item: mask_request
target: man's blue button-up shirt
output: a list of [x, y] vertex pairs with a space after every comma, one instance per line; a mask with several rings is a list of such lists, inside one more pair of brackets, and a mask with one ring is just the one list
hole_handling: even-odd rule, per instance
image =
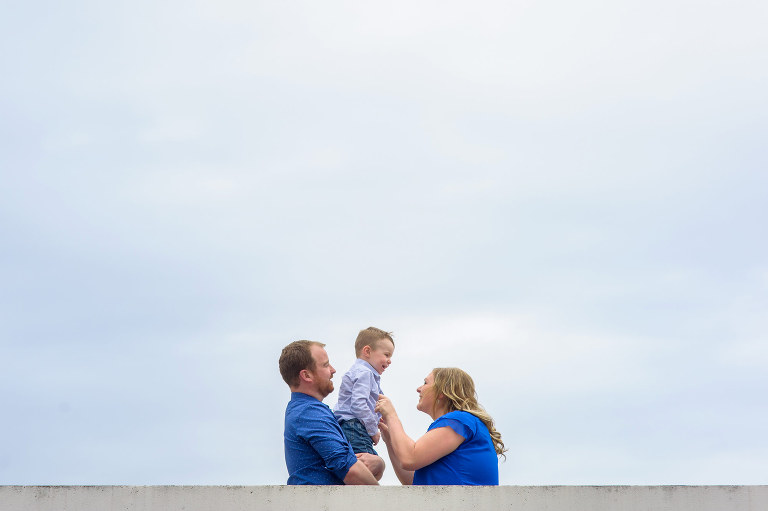
[[292, 392], [291, 399], [286, 408], [284, 436], [285, 456], [289, 476], [287, 484], [292, 485], [308, 484], [319, 485], [337, 485], [344, 484], [344, 480], [349, 470], [358, 460], [344, 435], [331, 409], [316, 398], [303, 393]]

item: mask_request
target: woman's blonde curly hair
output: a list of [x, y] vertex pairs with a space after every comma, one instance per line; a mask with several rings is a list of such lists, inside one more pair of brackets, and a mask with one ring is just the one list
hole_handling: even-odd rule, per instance
[[434, 378], [433, 390], [436, 397], [444, 397], [447, 404], [448, 412], [455, 411], [463, 411], [473, 414], [484, 423], [488, 430], [497, 455], [506, 458], [504, 453], [506, 450], [500, 434], [495, 428], [493, 419], [478, 402], [473, 380], [466, 372], [458, 368], [436, 368], [432, 371]]

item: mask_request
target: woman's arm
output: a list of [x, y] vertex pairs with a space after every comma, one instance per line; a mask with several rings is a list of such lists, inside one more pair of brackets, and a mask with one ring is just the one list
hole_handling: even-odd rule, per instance
[[410, 470], [405, 470], [402, 466], [396, 454], [390, 445], [390, 441], [386, 424], [382, 420], [379, 424], [379, 428], [387, 449], [391, 464], [399, 481], [404, 485], [413, 485], [414, 471]]
[[393, 452], [402, 469], [410, 471], [422, 468], [453, 452], [464, 441], [463, 437], [448, 427], [440, 427], [429, 431], [415, 442], [407, 436], [390, 400], [382, 395], [377, 402], [376, 410], [382, 414], [382, 419], [388, 430], [385, 440], [389, 452]]

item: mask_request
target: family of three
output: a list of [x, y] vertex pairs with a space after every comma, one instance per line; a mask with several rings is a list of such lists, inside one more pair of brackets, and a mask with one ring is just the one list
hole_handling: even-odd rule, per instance
[[384, 441], [394, 471], [401, 483], [407, 485], [498, 485], [498, 459], [506, 450], [492, 418], [478, 403], [473, 381], [467, 373], [457, 368], [437, 368], [432, 370], [417, 389], [419, 396], [417, 409], [429, 415], [434, 420], [425, 434], [415, 441], [406, 434], [391, 401], [381, 393], [380, 376], [390, 364], [394, 349], [392, 334], [370, 326], [360, 332], [355, 343], [356, 361], [342, 379], [337, 406], [333, 410], [321, 401], [335, 389], [332, 380], [335, 373], [323, 343], [304, 340], [293, 342], [284, 348], [279, 359], [279, 371], [292, 392], [285, 416], [284, 445], [289, 484], [335, 485], [340, 484], [378, 484], [386, 465], [373, 448], [380, 440]]

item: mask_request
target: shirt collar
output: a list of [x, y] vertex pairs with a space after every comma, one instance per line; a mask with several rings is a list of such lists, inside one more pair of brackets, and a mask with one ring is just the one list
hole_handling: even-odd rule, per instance
[[323, 402], [313, 396], [306, 394], [302, 392], [296, 392], [292, 391], [291, 394], [291, 400], [310, 400]]
[[357, 365], [365, 368], [369, 370], [374, 376], [376, 382], [378, 383], [380, 380], [381, 375], [375, 370], [371, 364], [366, 361], [362, 359], [358, 358], [355, 363]]

